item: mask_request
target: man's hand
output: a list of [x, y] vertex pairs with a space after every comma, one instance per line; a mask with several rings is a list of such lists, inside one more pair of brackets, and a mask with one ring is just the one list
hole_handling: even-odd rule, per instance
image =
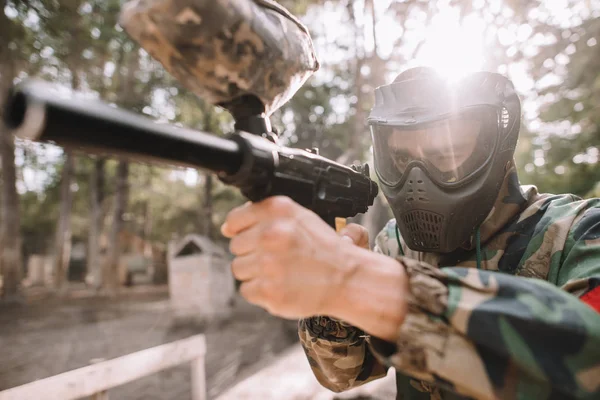
[[366, 250], [368, 246], [368, 235], [365, 229], [355, 224], [350, 224], [338, 234], [312, 211], [302, 207], [287, 197], [276, 196], [257, 203], [248, 203], [231, 211], [221, 229], [224, 236], [231, 238], [230, 249], [236, 257], [231, 266], [234, 276], [242, 282], [240, 292], [248, 301], [264, 308], [272, 314], [291, 319], [304, 318], [317, 315], [328, 315], [345, 321], [383, 339], [393, 340], [407, 310], [406, 295], [408, 285], [404, 270], [400, 264], [392, 258]]
[[[239, 291], [248, 301], [264, 308], [274, 315], [290, 318], [299, 318], [328, 313], [330, 305], [334, 304], [340, 288], [356, 267], [356, 263], [348, 262], [353, 249], [358, 249], [349, 241], [343, 240], [336, 232], [314, 213], [302, 207], [287, 197], [271, 197], [259, 203], [249, 203], [230, 211], [222, 228], [223, 235], [231, 239], [230, 250], [236, 257], [231, 265], [234, 276], [243, 282]], [[350, 237], [356, 236], [357, 229], [351, 227], [348, 232]]]

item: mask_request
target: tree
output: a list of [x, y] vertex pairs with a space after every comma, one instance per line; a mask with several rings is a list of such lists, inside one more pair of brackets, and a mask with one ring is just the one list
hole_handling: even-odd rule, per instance
[[7, 0], [0, 0], [0, 55], [0, 153], [2, 172], [2, 209], [0, 215], [1, 224], [0, 233], [0, 275], [2, 275], [2, 295], [5, 300], [12, 300], [19, 297], [22, 268], [20, 225], [19, 210], [19, 199], [16, 188], [15, 151], [14, 139], [2, 121], [3, 112], [7, 94], [19, 67], [18, 62], [22, 56], [14, 50], [19, 48], [18, 41], [22, 36], [22, 28], [6, 16], [5, 10], [8, 4]]
[[91, 219], [89, 227], [88, 240], [88, 250], [87, 267], [89, 280], [92, 286], [98, 289], [101, 285], [102, 274], [100, 254], [100, 236], [102, 232], [104, 215], [103, 210], [103, 206], [105, 195], [105, 159], [101, 157], [94, 159], [92, 172], [90, 175], [90, 217]]
[[123, 229], [124, 223], [123, 216], [127, 207], [128, 187], [128, 177], [129, 163], [124, 160], [120, 160], [118, 164], [116, 176], [116, 192], [114, 206], [113, 218], [106, 254], [106, 258], [104, 266], [103, 284], [108, 294], [113, 296], [116, 292], [119, 284], [119, 277], [118, 273], [119, 259], [121, 252], [119, 240], [119, 236]]
[[546, 30], [556, 38], [555, 43], [541, 48], [537, 56], [532, 61], [533, 76], [541, 80], [545, 78], [547, 82], [552, 82], [539, 90], [540, 99], [543, 103], [540, 112], [539, 136], [532, 143], [531, 151], [533, 162], [528, 164], [525, 172], [528, 179], [536, 183], [542, 191], [557, 192], [569, 192], [582, 196], [593, 195], [595, 186], [600, 180], [600, 170], [597, 166], [599, 158], [600, 142], [600, 115], [597, 111], [600, 100], [600, 53], [597, 49], [600, 45], [600, 18], [588, 18], [566, 30], [551, 26]]
[[596, 110], [600, 95], [597, 70], [600, 65], [598, 46], [600, 39], [600, 13], [593, 3], [568, 0], [565, 7], [555, 8], [552, 2], [520, 2], [510, 1], [493, 6], [487, 1], [478, 10], [474, 10], [473, 3], [456, 0], [454, 4], [459, 5], [465, 13], [473, 12], [489, 22], [487, 36], [493, 36], [490, 47], [488, 68], [512, 76], [512, 67], [524, 66], [528, 76], [514, 76], [525, 83], [519, 89], [526, 110], [516, 155], [517, 165], [522, 183], [536, 185], [541, 192], [572, 193], [583, 196], [592, 195], [594, 186], [600, 179], [600, 173], [597, 164], [598, 145], [600, 137], [600, 121]]
[[55, 289], [63, 293], [67, 290], [68, 276], [68, 268], [70, 259], [72, 234], [71, 225], [71, 214], [73, 199], [73, 194], [71, 189], [72, 179], [75, 168], [73, 156], [69, 151], [65, 152], [64, 162], [61, 179], [61, 202], [60, 211], [55, 238], [55, 250], [53, 266], [54, 283]]
[[[0, 236], [0, 272], [2, 276], [2, 292], [4, 299], [11, 300], [19, 296], [19, 288], [22, 272], [21, 244], [20, 235], [19, 206], [19, 199], [16, 188], [16, 178], [14, 152], [15, 152], [14, 139], [0, 121], [0, 156], [2, 164], [2, 204]], [[3, 64], [1, 74], [4, 79], [13, 75], [7, 64]], [[4, 94], [7, 86], [2, 84], [0, 89]], [[0, 97], [0, 109], [5, 101]], [[0, 19], [0, 25], [4, 22]]]
[[[116, 292], [119, 282], [118, 268], [119, 266], [119, 258], [121, 254], [121, 245], [119, 241], [119, 236], [124, 228], [124, 214], [127, 207], [129, 190], [128, 186], [129, 162], [124, 159], [119, 160], [115, 178], [116, 182], [116, 188], [112, 224], [106, 251], [106, 257], [104, 269], [103, 283], [108, 293], [114, 295]], [[118, 104], [124, 108], [134, 110], [138, 109], [138, 105], [145, 100], [137, 98], [138, 93], [136, 90], [136, 75], [139, 70], [139, 49], [135, 46], [131, 46], [131, 44], [126, 47], [122, 47], [119, 53], [119, 63], [122, 67], [118, 76], [119, 99]]]

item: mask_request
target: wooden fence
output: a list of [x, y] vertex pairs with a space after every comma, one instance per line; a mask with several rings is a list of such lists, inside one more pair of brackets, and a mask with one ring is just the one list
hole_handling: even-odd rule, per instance
[[191, 380], [192, 400], [206, 400], [205, 363], [206, 344], [204, 335], [196, 335], [191, 337], [126, 355], [121, 357], [105, 361], [32, 382], [0, 392], [0, 400], [73, 400], [94, 395], [95, 400], [108, 400], [108, 390], [146, 376], [187, 362], [191, 363]]

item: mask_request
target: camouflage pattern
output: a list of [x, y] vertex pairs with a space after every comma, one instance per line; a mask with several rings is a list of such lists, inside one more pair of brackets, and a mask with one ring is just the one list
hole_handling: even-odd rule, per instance
[[[299, 324], [300, 338], [315, 374], [323, 385], [335, 391], [345, 390], [384, 375], [386, 369], [393, 366], [397, 371], [398, 399], [600, 399], [600, 199], [583, 200], [571, 195], [539, 194], [535, 187], [520, 186], [513, 165], [509, 165], [502, 189], [491, 212], [481, 227], [481, 261], [477, 270], [476, 237], [455, 253], [443, 256], [413, 252], [400, 240], [405, 257], [399, 252], [395, 221], [391, 220], [377, 237], [375, 251], [394, 257], [405, 267], [410, 281], [409, 312], [394, 344], [388, 343], [345, 325], [343, 338], [331, 340], [329, 332], [337, 332], [340, 322], [322, 316], [301, 320]], [[327, 329], [313, 329], [316, 321]]]
[[318, 381], [324, 386], [336, 392], [342, 391], [363, 383], [385, 376], [388, 368], [377, 362], [373, 354], [365, 351], [365, 337], [363, 332], [343, 322], [326, 317], [316, 317], [311, 319], [301, 320], [300, 338], [312, 369]]
[[119, 23], [133, 39], [152, 56], [187, 89], [213, 104], [225, 107], [236, 116], [243, 116], [250, 112], [254, 114], [264, 112], [268, 115], [286, 102], [319, 67], [310, 35], [305, 26], [284, 8], [271, 0], [131, 0], [123, 6]]

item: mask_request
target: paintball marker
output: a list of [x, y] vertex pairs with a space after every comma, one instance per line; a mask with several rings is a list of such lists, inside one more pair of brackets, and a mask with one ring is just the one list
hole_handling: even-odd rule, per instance
[[91, 152], [101, 152], [120, 155], [134, 159], [163, 161], [175, 165], [197, 168], [213, 172], [225, 183], [237, 187], [250, 201], [259, 201], [273, 195], [287, 195], [303, 206], [313, 211], [333, 227], [336, 217], [349, 217], [365, 212], [373, 202], [378, 190], [376, 183], [370, 179], [367, 166], [350, 168], [307, 151], [280, 146], [263, 137], [239, 130], [224, 139], [207, 133], [154, 122], [150, 119], [109, 105], [97, 100], [65, 99], [58, 96], [46, 82], [28, 81], [12, 87], [4, 114], [6, 124], [19, 138], [55, 143], [61, 146]]
[[348, 218], [367, 211], [377, 194], [379, 188], [369, 177], [368, 165], [347, 167], [318, 155], [318, 149], [308, 151], [280, 146], [270, 126], [269, 115], [287, 101], [319, 67], [308, 31], [297, 19], [281, 6], [270, 0], [132, 0], [123, 6], [120, 23], [127, 33], [189, 90], [213, 104], [229, 111], [235, 120], [235, 132], [224, 138], [197, 131], [154, 122], [148, 118], [113, 107], [100, 101], [58, 96], [47, 83], [31, 80], [20, 83], [11, 89], [4, 113], [5, 124], [19, 137], [32, 140], [53, 142], [61, 146], [92, 152], [115, 154], [135, 159], [158, 160], [172, 164], [212, 171], [224, 183], [235, 186], [251, 201], [259, 201], [271, 196], [284, 195], [316, 213], [334, 228], [336, 218]]

